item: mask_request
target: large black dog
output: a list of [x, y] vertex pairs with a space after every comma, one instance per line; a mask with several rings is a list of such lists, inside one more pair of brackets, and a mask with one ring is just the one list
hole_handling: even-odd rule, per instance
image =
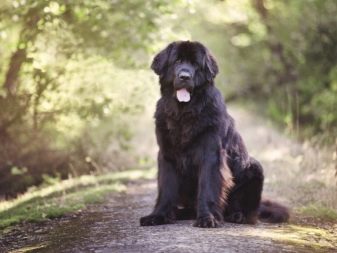
[[261, 201], [261, 195], [264, 177], [260, 163], [248, 155], [244, 142], [235, 128], [233, 119], [227, 112], [225, 104], [220, 92], [214, 85], [213, 81], [218, 72], [218, 67], [216, 62], [205, 46], [198, 42], [181, 41], [171, 43], [155, 57], [151, 67], [160, 78], [161, 97], [158, 102], [155, 115], [156, 135], [159, 147], [158, 160], [158, 196], [154, 210], [151, 214], [140, 219], [140, 225], [145, 226], [173, 223], [176, 219], [196, 219], [195, 226], [202, 227], [217, 227], [223, 220], [238, 223], [255, 223], [258, 217], [269, 222], [282, 222], [287, 220], [289, 216], [287, 208], [270, 201]]

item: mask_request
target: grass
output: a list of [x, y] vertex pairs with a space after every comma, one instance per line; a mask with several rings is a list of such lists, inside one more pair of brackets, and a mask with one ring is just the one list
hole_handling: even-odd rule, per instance
[[322, 219], [328, 221], [337, 221], [337, 211], [333, 209], [321, 205], [315, 204], [310, 204], [310, 205], [298, 208], [299, 213], [305, 215], [313, 217]]
[[87, 204], [102, 202], [107, 193], [114, 192], [123, 192], [126, 188], [125, 184], [132, 180], [153, 178], [155, 174], [155, 169], [149, 169], [145, 170], [130, 170], [121, 172], [117, 172], [101, 175], [87, 175], [76, 178], [72, 178], [57, 182], [49, 186], [36, 187], [31, 189], [24, 194], [12, 200], [0, 202], [0, 229], [23, 222], [36, 222], [51, 218], [59, 217], [67, 213], [73, 212], [85, 208]]

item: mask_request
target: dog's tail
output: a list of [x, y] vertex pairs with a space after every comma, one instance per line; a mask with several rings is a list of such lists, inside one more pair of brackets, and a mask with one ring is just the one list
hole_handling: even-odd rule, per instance
[[271, 223], [279, 223], [286, 222], [289, 220], [290, 214], [289, 209], [286, 207], [278, 203], [268, 200], [262, 200], [259, 207], [258, 212], [258, 217], [261, 221]]

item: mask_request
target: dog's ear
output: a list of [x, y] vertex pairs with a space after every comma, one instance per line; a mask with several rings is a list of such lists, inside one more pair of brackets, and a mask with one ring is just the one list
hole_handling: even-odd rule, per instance
[[218, 65], [213, 55], [206, 49], [206, 51], [204, 61], [204, 65], [206, 69], [207, 75], [207, 79], [208, 81], [212, 81], [215, 78], [219, 71]]
[[161, 76], [162, 75], [165, 68], [167, 66], [170, 54], [171, 51], [174, 45], [174, 43], [171, 43], [164, 49], [155, 56], [153, 60], [151, 66], [151, 68], [157, 75]]

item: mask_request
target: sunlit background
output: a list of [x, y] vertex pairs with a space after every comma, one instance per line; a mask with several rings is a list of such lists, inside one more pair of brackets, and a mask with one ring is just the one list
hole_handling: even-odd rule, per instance
[[[154, 137], [152, 116], [159, 93], [157, 78], [149, 69], [153, 56], [168, 43], [174, 40], [198, 40], [208, 46], [219, 62], [221, 72], [215, 81], [229, 104], [234, 103], [261, 115], [282, 132], [302, 143], [327, 147], [330, 172], [323, 175], [333, 175], [332, 155], [337, 135], [337, 1], [333, 0], [178, 0], [91, 0], [75, 1], [59, 0], [55, 1], [37, 0], [1, 0], [0, 8], [0, 198], [5, 199], [14, 197], [35, 185], [48, 182], [53, 178], [60, 180], [85, 174], [102, 173], [138, 167], [153, 167], [157, 148]], [[276, 148], [265, 155], [271, 159], [275, 156], [282, 156], [282, 150]], [[337, 206], [331, 200], [329, 206]]]

